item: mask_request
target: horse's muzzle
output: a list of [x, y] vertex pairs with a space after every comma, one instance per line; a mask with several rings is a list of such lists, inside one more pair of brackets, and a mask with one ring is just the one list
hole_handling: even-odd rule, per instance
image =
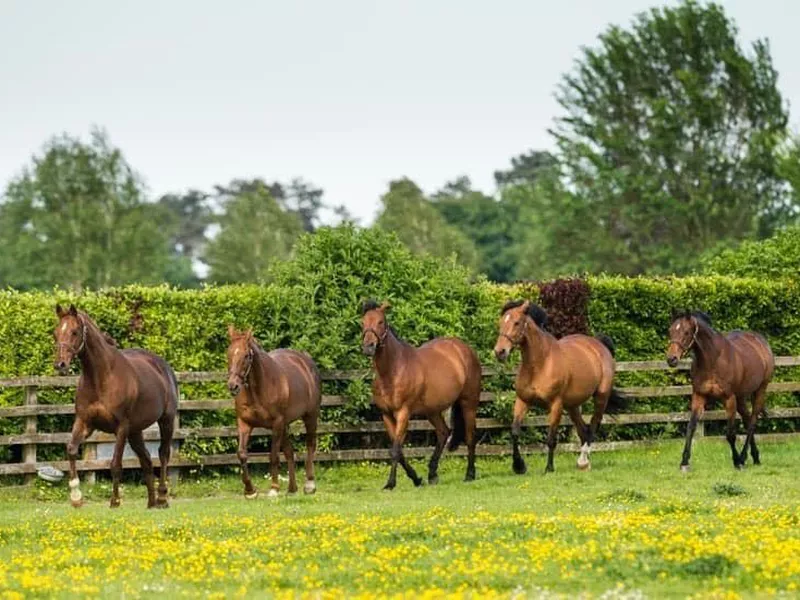
[[369, 357], [373, 357], [375, 355], [377, 347], [376, 343], [364, 343], [362, 346], [362, 350], [363, 354]]
[[505, 362], [508, 358], [510, 354], [510, 350], [506, 348], [495, 348], [494, 353], [497, 360], [501, 362]]
[[677, 366], [679, 362], [679, 358], [678, 357], [673, 355], [668, 355], [666, 361], [669, 367], [673, 367], [673, 368]]
[[242, 388], [241, 383], [229, 381], [228, 384], [228, 388], [230, 393], [234, 396], [238, 395]]
[[54, 363], [54, 367], [58, 374], [63, 376], [68, 374], [68, 369], [69, 365], [63, 360], [59, 360]]

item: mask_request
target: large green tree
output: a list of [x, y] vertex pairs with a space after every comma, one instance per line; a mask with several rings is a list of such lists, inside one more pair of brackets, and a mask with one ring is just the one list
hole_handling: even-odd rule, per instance
[[[595, 48], [585, 48], [573, 71], [566, 75], [556, 96], [564, 111], [553, 130], [564, 175], [572, 194], [588, 208], [579, 212], [594, 234], [585, 241], [601, 250], [596, 255], [590, 246], [578, 248], [588, 270], [613, 270], [625, 273], [688, 271], [701, 253], [722, 243], [769, 235], [775, 228], [793, 219], [798, 205], [787, 197], [785, 183], [778, 170], [778, 151], [787, 133], [787, 109], [777, 85], [777, 76], [766, 40], [756, 40], [748, 52], [739, 44], [737, 28], [720, 5], [687, 1], [675, 7], [660, 8], [638, 15], [628, 29], [614, 26], [601, 35]], [[612, 264], [606, 263], [609, 251], [618, 259]]]
[[413, 181], [405, 178], [390, 182], [388, 192], [381, 198], [382, 210], [374, 225], [385, 230], [394, 232], [403, 243], [415, 254], [446, 258], [453, 256], [463, 265], [476, 270], [479, 266], [479, 256], [474, 244], [462, 231], [448, 223], [433, 204]]
[[274, 260], [288, 258], [296, 240], [303, 231], [303, 222], [297, 213], [286, 210], [273, 195], [271, 186], [260, 180], [235, 180], [226, 186], [217, 188], [217, 201], [222, 211], [219, 221], [219, 230], [216, 236], [207, 242], [203, 260], [210, 267], [209, 277], [211, 281], [223, 283], [258, 282], [268, 279], [269, 269]]
[[0, 279], [3, 285], [24, 288], [60, 286], [80, 289], [88, 287], [95, 288], [131, 283], [160, 283], [172, 267], [169, 246], [170, 229], [165, 224], [165, 215], [158, 205], [146, 202], [142, 182], [103, 130], [93, 129], [88, 142], [66, 135], [51, 138], [41, 153], [6, 188], [0, 206]]
[[183, 194], [166, 194], [159, 199], [158, 203], [163, 209], [168, 220], [167, 225], [171, 232], [170, 247], [173, 258], [173, 267], [167, 275], [167, 280], [171, 283], [185, 288], [199, 285], [199, 279], [193, 267], [201, 258], [207, 241], [206, 232], [215, 219], [211, 206], [209, 194], [196, 190], [190, 190]]

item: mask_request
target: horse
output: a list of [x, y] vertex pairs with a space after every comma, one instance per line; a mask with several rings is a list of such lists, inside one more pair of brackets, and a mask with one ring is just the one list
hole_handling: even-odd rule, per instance
[[[167, 472], [179, 395], [178, 384], [174, 371], [163, 358], [148, 351], [136, 348], [120, 350], [109, 336], [101, 331], [88, 315], [71, 304], [67, 310], [56, 305], [56, 311], [59, 321], [54, 333], [56, 350], [55, 369], [61, 375], [66, 375], [73, 360], [77, 358], [82, 366], [76, 392], [75, 419], [67, 449], [70, 475], [70, 503], [77, 508], [83, 504], [76, 464], [79, 445], [96, 430], [116, 435], [113, 455], [110, 467], [113, 483], [110, 508], [120, 507], [119, 485], [122, 473], [122, 456], [127, 441], [139, 459], [148, 493], [147, 508], [168, 508]], [[160, 463], [160, 475], [157, 499], [155, 494], [153, 464], [143, 438], [142, 431], [157, 421], [160, 433], [159, 457]]]
[[[594, 337], [581, 334], [570, 335], [557, 339], [546, 331], [547, 315], [543, 309], [527, 300], [508, 301], [502, 308], [498, 328], [499, 332], [494, 351], [496, 358], [505, 363], [515, 347], [520, 347], [522, 360], [515, 382], [516, 397], [513, 413], [512, 435], [513, 457], [512, 465], [514, 473], [526, 474], [527, 468], [519, 449], [519, 437], [524, 419], [532, 404], [547, 409], [549, 414], [549, 429], [547, 439], [548, 455], [545, 473], [554, 472], [553, 458], [557, 442], [557, 432], [562, 416], [562, 411], [566, 410], [576, 429], [582, 443], [577, 465], [580, 470], [591, 469], [589, 454], [606, 408], [616, 409], [624, 404], [613, 385], [615, 371], [614, 346], [610, 338], [603, 336]], [[584, 421], [581, 412], [581, 404], [594, 397], [594, 411], [589, 428]]]
[[[417, 488], [423, 481], [406, 461], [402, 452], [410, 417], [423, 416], [435, 427], [437, 442], [428, 466], [428, 482], [435, 485], [438, 481], [438, 464], [446, 444], [452, 452], [464, 441], [469, 449], [465, 481], [473, 481], [475, 477], [476, 418], [481, 389], [481, 364], [475, 351], [462, 340], [452, 337], [435, 338], [416, 348], [401, 340], [387, 322], [386, 313], [391, 309], [388, 303], [379, 304], [372, 299], [362, 303], [362, 353], [372, 358], [375, 374], [372, 384], [374, 401], [382, 416], [386, 430], [392, 444], [390, 473], [384, 490], [395, 489], [398, 462]], [[451, 407], [451, 429], [441, 413]]]
[[238, 434], [238, 452], [245, 498], [254, 500], [258, 495], [249, 475], [247, 447], [254, 427], [271, 428], [270, 470], [272, 480], [268, 498], [277, 498], [279, 491], [279, 461], [282, 448], [288, 465], [289, 483], [288, 494], [297, 493], [294, 453], [288, 429], [290, 423], [302, 418], [305, 426], [307, 451], [305, 459], [306, 475], [303, 493], [312, 494], [316, 491], [314, 465], [317, 443], [316, 434], [321, 406], [321, 377], [315, 362], [308, 354], [290, 349], [281, 349], [265, 352], [254, 339], [252, 329], [238, 333], [231, 324], [228, 329], [230, 343], [227, 351], [228, 369], [228, 389], [234, 397]]
[[[680, 466], [682, 471], [689, 471], [692, 440], [698, 421], [702, 418], [707, 402], [714, 399], [723, 401], [727, 418], [727, 440], [730, 446], [734, 468], [740, 469], [745, 465], [749, 447], [754, 464], [760, 465], [760, 455], [755, 442], [754, 432], [758, 416], [765, 408], [767, 387], [774, 373], [775, 361], [771, 348], [764, 336], [752, 331], [732, 331], [724, 335], [714, 330], [709, 316], [703, 312], [686, 310], [672, 315], [666, 359], [669, 366], [674, 368], [686, 354], [694, 352], [689, 374], [692, 385], [691, 414], [687, 429], [685, 445]], [[736, 452], [736, 427], [735, 418], [738, 411], [746, 427], [746, 437], [741, 454]], [[752, 414], [748, 409], [746, 401], [752, 395]]]

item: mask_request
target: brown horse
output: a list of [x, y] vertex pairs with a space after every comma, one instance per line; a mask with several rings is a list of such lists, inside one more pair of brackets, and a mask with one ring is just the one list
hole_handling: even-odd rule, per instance
[[[96, 430], [115, 434], [116, 440], [110, 468], [113, 481], [113, 490], [110, 506], [114, 508], [120, 505], [119, 486], [122, 470], [122, 458], [126, 441], [138, 456], [148, 492], [148, 508], [168, 508], [167, 470], [179, 395], [175, 373], [163, 358], [141, 349], [118, 350], [113, 341], [84, 313], [72, 305], [66, 311], [58, 304], [55, 309], [60, 320], [54, 332], [56, 347], [55, 369], [63, 376], [76, 356], [82, 366], [76, 393], [75, 412], [76, 416], [67, 450], [70, 468], [70, 496], [73, 507], [82, 506], [82, 498], [76, 466], [76, 460], [80, 444]], [[143, 430], [156, 422], [160, 431], [160, 478], [157, 499], [155, 494], [153, 464], [143, 439]]]
[[[577, 464], [580, 469], [590, 469], [589, 453], [604, 413], [610, 402], [616, 409], [622, 402], [613, 387], [615, 367], [613, 342], [605, 336], [597, 338], [580, 334], [569, 335], [557, 340], [545, 330], [547, 318], [545, 310], [527, 301], [509, 301], [502, 309], [499, 324], [499, 334], [494, 350], [497, 359], [504, 363], [514, 348], [520, 346], [522, 360], [515, 384], [516, 396], [512, 425], [513, 469], [516, 474], [525, 474], [526, 466], [519, 450], [519, 437], [525, 416], [532, 404], [549, 410], [548, 455], [545, 473], [552, 472], [554, 453], [557, 442], [557, 433], [563, 410], [567, 411], [575, 426], [582, 443], [581, 451]], [[581, 414], [581, 404], [594, 397], [594, 413], [588, 429]]]
[[436, 338], [416, 348], [399, 339], [387, 322], [386, 313], [390, 307], [387, 303], [380, 304], [370, 300], [362, 305], [362, 352], [372, 358], [376, 375], [372, 384], [375, 404], [382, 414], [385, 426], [392, 444], [390, 474], [384, 489], [395, 489], [398, 461], [415, 486], [421, 486], [422, 480], [404, 458], [402, 451], [410, 417], [422, 416], [428, 419], [436, 431], [437, 443], [429, 464], [428, 480], [431, 485], [437, 483], [439, 460], [451, 433], [442, 415], [443, 411], [452, 406], [452, 434], [448, 448], [454, 451], [462, 441], [466, 442], [468, 450], [468, 462], [465, 481], [475, 480], [476, 418], [481, 388], [481, 366], [477, 355], [473, 349], [457, 338]]
[[309, 355], [290, 349], [277, 349], [267, 353], [256, 343], [251, 330], [239, 332], [229, 325], [230, 344], [228, 350], [228, 387], [235, 400], [239, 441], [238, 453], [245, 497], [252, 500], [259, 494], [252, 484], [247, 463], [247, 447], [254, 426], [272, 429], [270, 460], [272, 484], [267, 497], [274, 498], [278, 496], [279, 484], [278, 474], [281, 448], [287, 460], [289, 479], [289, 494], [297, 492], [294, 455], [288, 425], [301, 418], [306, 428], [306, 480], [303, 492], [311, 494], [315, 493], [314, 463], [317, 441], [316, 433], [321, 405], [321, 381], [318, 369]]
[[[690, 350], [694, 354], [690, 371], [692, 386], [691, 415], [687, 429], [685, 445], [680, 466], [683, 471], [689, 471], [692, 440], [698, 421], [702, 416], [708, 401], [714, 399], [723, 400], [727, 416], [727, 440], [730, 446], [734, 468], [741, 468], [746, 463], [748, 446], [755, 464], [760, 464], [760, 456], [755, 442], [754, 433], [758, 415], [764, 410], [767, 387], [774, 372], [775, 363], [773, 353], [766, 339], [758, 333], [747, 331], [734, 331], [723, 335], [714, 330], [708, 315], [698, 311], [673, 314], [669, 333], [670, 341], [667, 353], [667, 363], [673, 368]], [[747, 428], [746, 438], [741, 454], [736, 451], [735, 418], [738, 410]], [[753, 396], [751, 415], [745, 400]]]

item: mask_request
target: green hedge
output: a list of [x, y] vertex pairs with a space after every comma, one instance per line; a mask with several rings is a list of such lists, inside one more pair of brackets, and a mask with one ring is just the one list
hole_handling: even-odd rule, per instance
[[[292, 260], [276, 266], [269, 285], [224, 286], [193, 290], [135, 286], [76, 295], [65, 292], [0, 292], [0, 377], [52, 374], [54, 305], [73, 301], [88, 313], [124, 347], [140, 346], [163, 355], [177, 370], [224, 370], [228, 323], [252, 328], [264, 347], [291, 346], [310, 352], [322, 369], [350, 369], [370, 366], [360, 351], [360, 304], [367, 296], [393, 303], [390, 319], [399, 334], [414, 345], [440, 335], [457, 335], [474, 346], [485, 363], [491, 364], [499, 308], [507, 298], [538, 298], [537, 284], [498, 285], [474, 277], [453, 262], [415, 257], [390, 233], [341, 226], [302, 237]], [[753, 328], [767, 335], [776, 355], [800, 355], [800, 290], [795, 280], [757, 280], [713, 276], [680, 278], [591, 277], [588, 319], [591, 331], [610, 335], [616, 342], [618, 360], [663, 358], [672, 308], [698, 308], [710, 313], [718, 329]], [[346, 384], [327, 384], [327, 393], [344, 393], [354, 398], [348, 406], [325, 410], [326, 421], [358, 421], [369, 417], [369, 387], [363, 380]], [[620, 385], [686, 382], [685, 373], [621, 374]], [[186, 398], [226, 397], [221, 385], [185, 385], [182, 392]], [[199, 425], [233, 422], [231, 413], [201, 413], [187, 417], [186, 424]], [[619, 438], [675, 432], [673, 426], [642, 426], [614, 433]], [[685, 398], [634, 403], [634, 410], [685, 408]], [[503, 401], [484, 409], [488, 415], [510, 418], [510, 394]], [[70, 393], [51, 391], [42, 394], [43, 402], [70, 402]], [[44, 430], [68, 430], [64, 419], [42, 419]], [[19, 431], [21, 420], [0, 420], [0, 432]], [[20, 393], [7, 391], [0, 396], [1, 404], [20, 403]], [[510, 386], [510, 377], [487, 382], [489, 389]], [[220, 450], [220, 446], [198, 444], [198, 452]], [[335, 445], [338, 440], [323, 440], [323, 447]], [[792, 403], [795, 399], [787, 394], [780, 402]]]

